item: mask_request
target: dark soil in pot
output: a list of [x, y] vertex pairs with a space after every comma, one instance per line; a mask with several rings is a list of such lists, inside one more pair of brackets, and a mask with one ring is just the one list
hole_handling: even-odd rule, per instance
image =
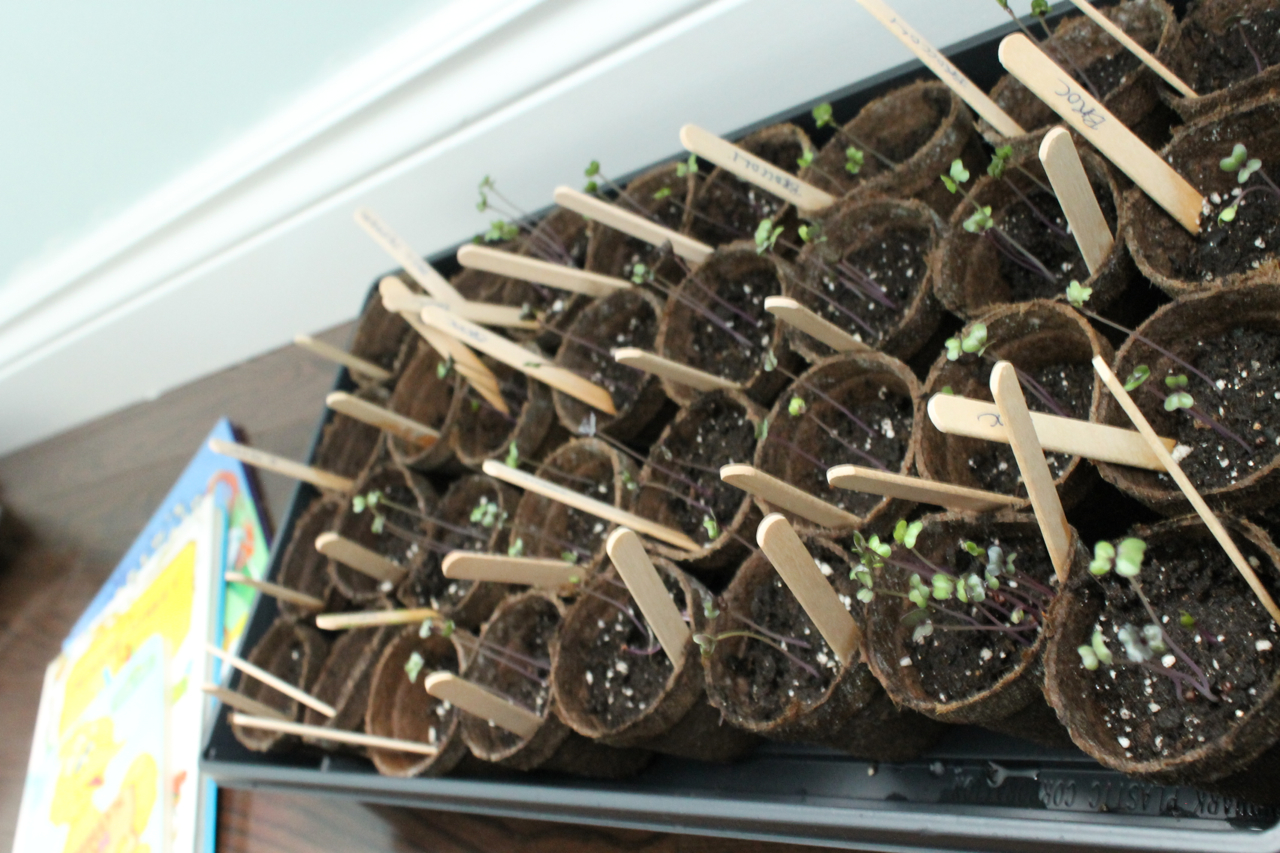
[[[374, 667], [383, 650], [398, 629], [391, 627], [380, 627], [344, 631], [332, 644], [327, 657], [309, 691], [312, 695], [336, 709], [337, 713], [331, 719], [310, 708], [303, 709], [305, 724], [349, 731], [362, 731], [368, 706]], [[350, 746], [309, 737], [304, 741], [330, 751], [364, 751]]]
[[[871, 352], [842, 354], [822, 360], [800, 376], [778, 400], [768, 418], [768, 435], [757, 444], [754, 466], [855, 516], [849, 527], [862, 527], [890, 514], [895, 517], [911, 507], [902, 501], [832, 487], [827, 480], [827, 470], [839, 464], [855, 464], [909, 475], [914, 466], [914, 436], [916, 411], [923, 405], [922, 387], [908, 367], [890, 356]], [[782, 511], [797, 527], [812, 528], [814, 524], [757, 498], [762, 512]]]
[[[946, 235], [946, 225], [929, 207], [918, 201], [878, 200], [860, 201], [855, 199], [842, 203], [823, 218], [820, 241], [811, 241], [801, 252], [797, 262], [797, 274], [786, 282], [785, 292], [828, 321], [872, 347], [904, 360], [913, 356], [936, 329], [943, 311], [933, 293], [933, 275], [927, 259]], [[793, 346], [812, 362], [830, 355], [835, 351], [798, 330], [788, 330]]]
[[1193, 89], [1199, 97], [1183, 98], [1170, 89], [1166, 92], [1174, 108], [1190, 122], [1224, 106], [1275, 93], [1280, 86], [1280, 10], [1274, 0], [1200, 0], [1182, 23], [1178, 48], [1168, 60], [1171, 69]]
[[495, 606], [511, 590], [507, 585], [445, 578], [441, 571], [441, 561], [446, 553], [455, 550], [503, 554], [508, 549], [509, 524], [520, 498], [518, 490], [486, 475], [477, 474], [457, 480], [449, 487], [433, 513], [435, 520], [426, 525], [424, 536], [429, 545], [423, 549], [397, 592], [398, 599], [407, 607], [431, 607], [465, 628], [477, 627], [490, 616]]
[[[249, 662], [305, 691], [309, 691], [328, 653], [328, 643], [320, 632], [286, 618], [279, 618], [271, 626], [246, 657]], [[240, 673], [234, 690], [279, 711], [292, 721], [300, 719], [300, 703], [255, 679]], [[297, 744], [297, 736], [232, 725], [233, 735], [247, 748], [256, 752], [276, 751]]]
[[[453, 431], [453, 444], [460, 463], [476, 469], [487, 459], [505, 457], [514, 443], [521, 458], [537, 459], [555, 421], [551, 389], [543, 383], [531, 380], [523, 373], [482, 353], [480, 360], [497, 376], [501, 394], [510, 411], [509, 415], [501, 412], [485, 400], [468, 384], [464, 383], [460, 403], [456, 410], [456, 425]], [[550, 361], [546, 356], [529, 343], [531, 360]]]
[[[654, 271], [661, 285], [672, 287], [682, 276], [681, 267], [658, 247], [604, 226], [596, 226], [591, 231], [586, 268], [590, 271], [631, 280], [638, 264]], [[672, 230], [680, 229], [693, 196], [693, 183], [690, 175], [677, 176], [677, 163], [657, 167], [633, 179], [615, 201], [621, 208], [646, 217]]]
[[[1275, 175], [1280, 159], [1280, 102], [1272, 98], [1222, 110], [1180, 130], [1161, 154], [1196, 189], [1208, 195], [1199, 235], [1192, 235], [1137, 188], [1126, 193], [1123, 229], [1128, 246], [1141, 272], [1172, 297], [1208, 291], [1237, 284], [1276, 279], [1280, 271], [1280, 193], [1275, 193], [1261, 174], [1253, 174], [1242, 188], [1246, 194], [1238, 198], [1234, 194], [1242, 189], [1236, 173], [1222, 170], [1220, 161], [1232, 155], [1236, 143], [1247, 145], [1249, 158], [1260, 158], [1263, 171]], [[1219, 220], [1224, 211], [1238, 203], [1235, 219], [1227, 224]]]
[[[737, 243], [717, 250], [707, 261], [690, 272], [669, 300], [662, 317], [656, 343], [658, 355], [740, 384], [748, 397], [767, 405], [788, 381], [779, 371], [764, 370], [764, 355], [771, 351], [783, 368], [795, 366], [798, 358], [791, 352], [784, 329], [763, 306], [767, 297], [783, 294], [785, 280], [794, 273], [789, 264], [773, 256], [758, 254], [754, 243]], [[697, 391], [666, 379], [662, 380], [668, 396], [682, 405], [691, 402]]]
[[[314, 499], [294, 524], [274, 583], [314, 597], [326, 602], [326, 613], [342, 609], [344, 602], [330, 578], [326, 568], [329, 560], [314, 547], [317, 536], [331, 529], [341, 503], [341, 499], [321, 496]], [[276, 602], [281, 613], [295, 619], [313, 615], [296, 605], [278, 598]]]
[[[906, 760], [916, 756], [934, 742], [945, 727], [916, 713], [896, 707], [861, 660], [843, 667], [764, 555], [757, 551], [745, 562], [718, 603], [720, 614], [705, 630], [712, 636], [747, 630], [755, 636], [720, 637], [705, 662], [708, 700], [723, 713], [729, 723], [774, 740], [820, 744], [872, 760]], [[861, 626], [863, 613], [849, 580], [849, 557], [833, 542], [806, 537], [806, 546]], [[780, 642], [787, 637], [785, 654], [772, 642]]]
[[[1095, 354], [1111, 360], [1112, 348], [1080, 314], [1064, 304], [1043, 300], [1006, 306], [992, 311], [980, 321], [987, 327], [987, 347], [985, 355], [967, 354], [952, 362], [942, 353], [925, 381], [925, 401], [937, 393], [951, 393], [973, 399], [990, 400], [990, 371], [998, 360], [1008, 360], [1018, 368], [1025, 398], [1030, 411], [1059, 414], [1085, 420], [1104, 392], [1090, 364]], [[916, 464], [921, 477], [1012, 495], [1026, 496], [1017, 464], [1009, 445], [942, 433], [932, 423], [923, 408], [917, 413]], [[1046, 457], [1063, 505], [1069, 509], [1083, 497], [1096, 480], [1092, 464], [1084, 459], [1047, 451]], [[958, 334], [966, 337], [976, 324], [971, 324]], [[1028, 377], [1039, 386], [1038, 390], [1028, 383]]]
[[457, 423], [462, 399], [459, 387], [463, 380], [455, 371], [444, 371], [444, 361], [426, 341], [418, 339], [413, 354], [405, 364], [387, 404], [388, 409], [440, 432], [440, 439], [428, 449], [393, 436], [388, 436], [388, 445], [394, 459], [401, 464], [419, 470], [434, 470], [454, 460], [453, 433]]
[[[633, 510], [642, 516], [681, 531], [702, 545], [699, 551], [690, 553], [656, 541], [649, 543], [652, 550], [676, 562], [716, 589], [722, 588], [743, 558], [751, 551], [755, 528], [762, 517], [751, 496], [721, 480], [719, 470], [725, 464], [750, 461], [754, 456], [757, 432], [766, 415], [763, 409], [737, 392], [713, 392], [700, 395], [677, 415], [650, 449], [649, 460], [640, 473]], [[709, 515], [716, 522], [709, 526], [704, 519]]]
[[571, 325], [556, 355], [555, 363], [606, 389], [610, 394], [618, 415], [608, 415], [558, 390], [553, 390], [553, 401], [560, 424], [573, 434], [581, 434], [584, 423], [594, 416], [598, 430], [620, 441], [630, 441], [647, 426], [663, 407], [666, 397], [658, 378], [618, 362], [611, 356], [612, 350], [623, 347], [636, 347], [648, 351], [653, 350], [663, 303], [640, 288], [620, 291], [591, 303]]
[[[1130, 393], [1158, 433], [1193, 449], [1179, 464], [1213, 506], [1245, 510], [1276, 504], [1280, 479], [1280, 320], [1280, 285], [1254, 283], [1182, 299], [1163, 307], [1135, 332], [1179, 357], [1213, 382], [1213, 387], [1177, 362], [1133, 337], [1116, 354], [1115, 371], [1125, 378], [1140, 364], [1148, 366], [1150, 378]], [[1127, 493], [1165, 515], [1186, 512], [1190, 508], [1178, 487], [1164, 474], [1108, 464], [1098, 464], [1102, 475]], [[1191, 394], [1195, 409], [1166, 411], [1165, 400], [1173, 393], [1165, 379], [1184, 374], [1189, 380], [1182, 392]], [[1129, 428], [1130, 421], [1110, 395], [1104, 395], [1095, 408], [1095, 420]], [[1210, 421], [1231, 432], [1225, 434], [1209, 426]]]
[[[864, 637], [868, 664], [895, 702], [944, 722], [977, 725], [1052, 746], [1068, 743], [1065, 731], [1056, 725], [1042, 694], [1042, 654], [1048, 638], [1044, 626], [1053, 622], [1057, 610], [1054, 571], [1034, 516], [1003, 513], [999, 515], [942, 514], [925, 517], [913, 554], [896, 545], [892, 558], [873, 568], [874, 600], [867, 606]], [[927, 592], [928, 609], [890, 593], [909, 594], [913, 576], [920, 577], [926, 589], [937, 590], [934, 574], [950, 576], [954, 587], [965, 586], [964, 578], [974, 578], [984, 597], [960, 602], [954, 594], [941, 600]], [[1073, 566], [1084, 570], [1089, 555], [1072, 529]], [[994, 563], [998, 589], [989, 586], [992, 547], [1000, 549]], [[980, 557], [965, 550], [965, 541], [974, 543]], [[1010, 572], [1009, 555], [1015, 555]]]

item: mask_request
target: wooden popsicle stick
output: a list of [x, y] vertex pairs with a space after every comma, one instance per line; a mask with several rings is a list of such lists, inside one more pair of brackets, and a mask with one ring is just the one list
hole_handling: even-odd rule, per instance
[[1195, 98], [1200, 96], [1168, 68], [1086, 0], [1072, 0], [1075, 6], [1136, 56], [1153, 71], [1186, 97]]
[[846, 667], [852, 663], [862, 644], [861, 630], [791, 526], [781, 514], [774, 513], [765, 517], [757, 529], [757, 543], [842, 664]]
[[605, 297], [619, 290], [630, 289], [633, 283], [621, 278], [595, 273], [572, 267], [471, 244], [457, 249], [457, 260], [463, 267], [476, 269], [595, 297]]
[[736, 463], [722, 466], [720, 472], [721, 479], [728, 484], [754, 495], [781, 509], [785, 510], [823, 527], [834, 528], [854, 527], [862, 523], [860, 518], [817, 497], [749, 465]]
[[984, 512], [1022, 504], [1022, 499], [1011, 496], [853, 465], [847, 464], [833, 467], [827, 473], [828, 482], [834, 487], [935, 505], [961, 511]]
[[407, 569], [367, 548], [334, 532], [324, 532], [315, 539], [315, 549], [325, 556], [382, 582], [399, 583], [407, 573]]
[[225, 581], [244, 585], [255, 589], [262, 593], [293, 604], [310, 611], [318, 612], [324, 609], [326, 603], [319, 598], [270, 582], [256, 579], [242, 573], [234, 572], [227, 572], [224, 576]]
[[736, 145], [694, 124], [686, 124], [680, 131], [680, 140], [685, 149], [711, 162], [743, 180], [753, 184], [807, 212], [818, 212], [831, 206], [837, 201], [835, 197]]
[[379, 217], [368, 208], [358, 208], [354, 214], [355, 221], [428, 293], [434, 298], [452, 304], [460, 304], [466, 301], [460, 293]]
[[1008, 434], [1010, 445], [1018, 465], [1059, 582], [1065, 584], [1069, 575], [1071, 556], [1071, 531], [1023, 396], [1014, 365], [1000, 360], [991, 373], [990, 387]]
[[392, 296], [383, 298], [384, 308], [403, 314], [410, 313], [416, 314], [426, 307], [441, 307], [451, 311], [468, 320], [483, 325], [532, 330], [540, 328], [537, 319], [527, 319], [523, 317], [524, 309], [515, 307], [483, 302], [467, 301], [463, 303], [452, 304], [410, 291], [398, 277], [386, 276], [379, 283], [388, 281], [400, 284], [399, 288], [392, 287]]
[[296, 334], [294, 340], [295, 345], [325, 359], [347, 367], [351, 371], [368, 377], [376, 381], [382, 382], [392, 378], [392, 373], [371, 362], [353, 355], [349, 352], [308, 335]]
[[383, 430], [422, 448], [429, 448], [439, 440], [439, 432], [414, 420], [345, 392], [332, 392], [326, 398], [326, 405], [333, 410]]
[[484, 473], [527, 491], [531, 491], [611, 523], [628, 527], [644, 535], [654, 538], [690, 552], [701, 551], [701, 546], [682, 532], [656, 523], [640, 516], [551, 482], [532, 474], [507, 466], [503, 462], [493, 459], [484, 461], [482, 468]]
[[[1045, 450], [1080, 456], [1094, 460], [1160, 471], [1163, 467], [1158, 458], [1151, 452], [1140, 434], [1132, 430], [1032, 411], [1031, 418], [1040, 444]], [[1008, 443], [1007, 432], [997, 406], [990, 402], [946, 394], [934, 394], [927, 403], [927, 411], [934, 426], [941, 432], [992, 441]], [[1161, 438], [1162, 442], [1168, 451], [1176, 447], [1175, 439]]]
[[873, 348], [858, 340], [850, 334], [811, 310], [793, 298], [781, 296], [766, 297], [764, 308], [785, 322], [839, 352], [873, 352]]
[[1073, 235], [1090, 272], [1095, 273], [1100, 269], [1113, 248], [1114, 238], [1106, 221], [1069, 132], [1065, 128], [1055, 127], [1047, 133], [1040, 146], [1039, 157], [1069, 224]]
[[742, 390], [740, 384], [635, 347], [621, 347], [612, 351], [616, 361], [703, 392], [718, 390]]
[[561, 206], [658, 247], [670, 241], [674, 253], [696, 264], [700, 264], [713, 253], [713, 247], [658, 224], [649, 219], [597, 198], [565, 186], [556, 187], [553, 195], [555, 202]]
[[338, 729], [233, 713], [229, 721], [232, 725], [273, 731], [328, 741], [380, 749], [432, 756], [438, 754], [438, 748], [422, 742], [391, 738]]
[[544, 719], [529, 709], [520, 706], [480, 685], [475, 684], [447, 671], [440, 671], [429, 674], [425, 680], [425, 687], [428, 693], [438, 699], [449, 702], [462, 710], [526, 739], [532, 737], [542, 725]]
[[448, 334], [499, 361], [610, 415], [618, 414], [610, 392], [573, 372], [555, 365], [515, 343], [492, 333], [441, 308], [424, 308], [419, 316], [426, 325]]
[[1094, 356], [1093, 363], [1095, 369], [1149, 446], [1152, 452], [1160, 458], [1166, 471], [1172, 477], [1202, 520], [1231, 560], [1275, 622], [1280, 625], [1280, 609], [1221, 522], [1162, 443], [1152, 426], [1101, 356]]
[[676, 671], [683, 666], [687, 647], [692, 635], [689, 627], [681, 615], [657, 570], [649, 558], [639, 537], [631, 530], [621, 527], [612, 532], [606, 542], [606, 551]]
[[271, 706], [240, 693], [209, 683], [202, 685], [202, 691], [233, 709], [260, 717], [282, 720], [291, 719]]
[[999, 133], [1005, 137], [1022, 136], [1027, 132], [939, 51], [923, 38], [889, 6], [880, 0], [857, 0], [860, 4], [888, 29], [940, 79], [958, 95]]
[[428, 619], [448, 621], [444, 615], [431, 608], [414, 608], [412, 609], [396, 609], [343, 613], [322, 614], [316, 617], [316, 626], [323, 630], [345, 630], [377, 626], [400, 625], [420, 623]]
[[213, 452], [236, 459], [246, 464], [309, 483], [323, 489], [339, 492], [348, 492], [356, 485], [353, 480], [334, 473], [300, 463], [238, 443], [212, 438], [207, 445]]
[[551, 559], [516, 557], [457, 550], [447, 554], [441, 564], [442, 573], [447, 578], [452, 579], [528, 585], [543, 588], [559, 589], [570, 587], [583, 580], [584, 572], [583, 568], [560, 559]]
[[336, 716], [336, 709], [292, 684], [241, 658], [224, 651], [213, 643], [206, 643], [207, 652], [222, 661], [302, 704], [313, 709], [327, 717]]
[[1157, 154], [1148, 147], [1087, 91], [1024, 35], [1017, 33], [1004, 38], [999, 49], [999, 60], [1012, 75], [1054, 110], [1192, 234], [1199, 234], [1204, 197]]

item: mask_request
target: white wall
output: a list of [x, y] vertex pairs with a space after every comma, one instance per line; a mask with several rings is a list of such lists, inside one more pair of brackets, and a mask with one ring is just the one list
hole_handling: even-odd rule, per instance
[[[545, 205], [555, 184], [580, 182], [583, 165], [596, 157], [611, 174], [622, 174], [677, 151], [677, 127], [691, 121], [722, 133], [904, 62], [910, 55], [850, 0], [453, 0], [261, 128], [159, 192], [0, 293], [0, 453], [12, 450], [287, 342], [296, 331], [315, 331], [351, 317], [374, 275], [393, 266], [350, 220], [355, 206], [370, 205], [426, 255], [464, 240], [487, 224], [474, 207], [477, 180], [491, 173], [505, 193], [530, 210]], [[991, 0], [896, 0], [899, 11], [937, 44], [949, 45], [1001, 24], [1002, 12]]]

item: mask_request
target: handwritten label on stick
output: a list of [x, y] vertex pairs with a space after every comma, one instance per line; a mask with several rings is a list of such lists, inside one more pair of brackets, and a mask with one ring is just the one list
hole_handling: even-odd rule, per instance
[[835, 197], [761, 158], [693, 124], [687, 124], [680, 131], [681, 144], [689, 151], [715, 164], [741, 179], [753, 184], [778, 197], [795, 205], [799, 210], [815, 212], [829, 207], [835, 203]]
[[358, 208], [354, 215], [355, 221], [425, 290], [435, 298], [452, 304], [466, 301], [456, 289], [415, 251], [412, 247], [369, 208]]

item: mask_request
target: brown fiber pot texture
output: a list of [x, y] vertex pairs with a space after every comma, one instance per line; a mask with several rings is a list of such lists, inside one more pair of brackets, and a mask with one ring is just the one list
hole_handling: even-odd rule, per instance
[[[381, 297], [375, 292], [366, 300], [348, 349], [353, 355], [371, 362], [394, 374], [398, 372], [400, 363], [406, 352], [405, 347], [412, 337], [418, 337], [399, 314], [387, 311], [383, 306]], [[353, 378], [361, 385], [375, 385], [382, 384], [357, 373], [352, 373]], [[412, 291], [421, 292], [421, 288], [410, 281], [407, 275], [400, 277]]]
[[[328, 653], [328, 643], [320, 631], [280, 617], [270, 627], [246, 657], [249, 662], [305, 691], [310, 690]], [[291, 720], [300, 720], [302, 706], [297, 701], [250, 677], [240, 673], [235, 691], [274, 708]], [[256, 752], [276, 751], [297, 744], [297, 736], [260, 729], [232, 726], [233, 735], [247, 748]]]
[[388, 436], [388, 445], [394, 459], [402, 465], [418, 470], [429, 471], [441, 468], [454, 461], [453, 437], [463, 399], [461, 390], [464, 380], [453, 370], [443, 377], [438, 374], [445, 361], [425, 340], [418, 339], [398, 378], [387, 406], [394, 412], [431, 428], [439, 433], [439, 439], [432, 445], [425, 447], [394, 436]]
[[[315, 539], [321, 534], [331, 529], [342, 500], [331, 496], [319, 496], [314, 499], [294, 524], [274, 582], [278, 584], [324, 601], [326, 613], [342, 609], [344, 602], [327, 573], [327, 558], [315, 549]], [[295, 619], [311, 615], [309, 611], [282, 599], [276, 599], [280, 613]]]
[[[682, 275], [680, 266], [663, 253], [660, 248], [608, 227], [597, 225], [591, 232], [586, 268], [590, 271], [631, 280], [636, 264], [642, 264], [655, 272], [660, 284], [667, 288], [675, 287]], [[639, 214], [673, 230], [679, 230], [693, 195], [692, 175], [677, 176], [677, 164], [671, 163], [645, 172], [627, 184], [623, 193], [614, 202], [627, 211]], [[655, 198], [667, 191], [671, 191], [664, 198]]]
[[[1168, 61], [1170, 67], [1199, 97], [1184, 98], [1171, 87], [1161, 90], [1175, 110], [1187, 121], [1194, 121], [1224, 107], [1280, 92], [1280, 65], [1264, 63], [1264, 71], [1258, 73], [1256, 64], [1240, 36], [1240, 19], [1250, 19], [1276, 9], [1275, 0], [1199, 0], [1182, 23], [1178, 47]], [[1243, 48], [1246, 58], [1233, 75], [1210, 72], [1209, 60], [1225, 48]], [[1255, 31], [1249, 36], [1251, 46], [1273, 54], [1275, 33], [1259, 33]]]
[[[497, 377], [503, 397], [510, 409], [510, 416], [504, 415], [481, 398], [475, 390], [464, 384], [461, 403], [456, 410], [456, 424], [452, 434], [452, 442], [460, 463], [478, 469], [486, 459], [505, 457], [514, 442], [522, 459], [538, 459], [556, 420], [550, 387], [539, 381], [532, 380], [523, 373], [486, 355], [481, 355], [481, 360]], [[548, 363], [552, 360], [530, 343], [526, 343], [532, 361]]]
[[[328, 655], [309, 691], [312, 695], [336, 709], [337, 713], [331, 719], [311, 708], [304, 708], [304, 723], [311, 725], [356, 732], [362, 731], [368, 706], [374, 668], [382, 651], [392, 638], [397, 628], [385, 627], [354, 629], [341, 633], [330, 647]], [[363, 751], [365, 750], [313, 737], [304, 737], [304, 741], [330, 751]]]

